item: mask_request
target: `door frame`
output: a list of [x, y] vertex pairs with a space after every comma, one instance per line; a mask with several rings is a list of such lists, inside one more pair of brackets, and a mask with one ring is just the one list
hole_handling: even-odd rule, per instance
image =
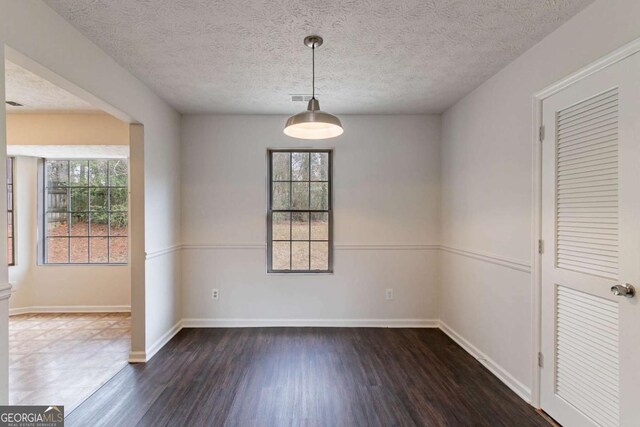
[[533, 94], [532, 101], [533, 122], [532, 135], [532, 218], [531, 241], [531, 286], [533, 305], [532, 327], [533, 333], [533, 347], [532, 362], [533, 380], [531, 394], [531, 404], [535, 407], [540, 409], [541, 378], [541, 370], [538, 364], [538, 355], [541, 351], [542, 327], [542, 309], [541, 298], [542, 284], [541, 280], [542, 274], [541, 255], [538, 250], [538, 243], [542, 238], [541, 224], [542, 223], [542, 142], [540, 130], [543, 122], [543, 101], [549, 97], [585, 78], [621, 61], [636, 53], [640, 52], [640, 37], [628, 43], [588, 65]]

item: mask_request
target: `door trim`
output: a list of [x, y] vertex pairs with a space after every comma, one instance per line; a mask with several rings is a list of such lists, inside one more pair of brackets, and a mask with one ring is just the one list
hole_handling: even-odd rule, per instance
[[538, 242], [542, 237], [541, 229], [542, 215], [542, 144], [539, 139], [543, 120], [542, 115], [542, 106], [544, 100], [583, 79], [619, 62], [640, 51], [640, 37], [628, 43], [588, 65], [533, 94], [532, 101], [533, 122], [532, 133], [532, 217], [531, 240], [531, 288], [533, 304], [532, 328], [533, 332], [532, 359], [533, 382], [531, 389], [531, 405], [540, 409], [541, 371], [538, 365], [538, 354], [541, 350], [541, 326], [542, 316], [541, 293], [541, 275], [542, 271], [541, 256], [538, 252]]

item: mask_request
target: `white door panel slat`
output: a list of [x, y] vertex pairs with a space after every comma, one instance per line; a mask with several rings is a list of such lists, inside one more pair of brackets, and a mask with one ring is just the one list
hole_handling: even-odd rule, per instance
[[570, 305], [565, 304], [558, 307], [562, 308], [567, 316], [565, 320], [565, 326], [570, 327], [572, 331], [582, 331], [591, 339], [599, 342], [607, 339], [611, 327], [615, 328], [615, 324], [607, 323], [611, 321], [600, 319], [602, 318], [591, 313], [587, 315], [579, 313], [582, 307], [576, 307], [576, 309], [572, 309]]
[[558, 158], [560, 162], [585, 158], [587, 158], [591, 156], [602, 155], [609, 153], [617, 153], [617, 146], [614, 141], [605, 146], [599, 146], [588, 148], [581, 149], [576, 151], [572, 151], [564, 153], [558, 153]]
[[576, 114], [580, 114], [584, 111], [594, 107], [594, 105], [598, 105], [604, 101], [609, 103], [613, 98], [617, 104], [617, 92], [608, 91], [601, 94], [599, 94], [577, 104], [569, 107], [564, 108], [557, 114], [559, 118], [568, 118]]
[[563, 142], [570, 143], [575, 143], [584, 139], [595, 137], [604, 134], [613, 130], [616, 128], [616, 124], [611, 122], [611, 120], [607, 121], [602, 121], [594, 124], [590, 127], [577, 130], [574, 132], [564, 132], [564, 134], [558, 136], [558, 140], [566, 140]]
[[575, 135], [565, 135], [562, 140], [562, 145], [557, 148], [559, 149], [580, 146], [584, 147], [587, 142], [606, 137], [616, 137], [617, 133], [617, 127], [612, 124], [607, 124], [597, 128]]
[[617, 146], [617, 130], [614, 126], [609, 129], [586, 137], [581, 137], [570, 140], [564, 139], [562, 146], [557, 148], [557, 153], [561, 154], [565, 154], [573, 152], [578, 152], [594, 148], [600, 148], [609, 146], [613, 144], [613, 145]]
[[589, 181], [575, 182], [569, 182], [559, 181], [558, 186], [559, 190], [580, 189], [584, 188], [591, 189], [597, 189], [603, 187], [613, 187], [617, 188], [618, 184], [617, 178], [607, 178], [609, 179], [604, 179]]
[[571, 121], [589, 114], [589, 112], [594, 111], [601, 111], [613, 107], [617, 109], [617, 98], [614, 96], [608, 96], [607, 98], [603, 98], [599, 100], [583, 106], [579, 109], [568, 112], [563, 111], [558, 113], [558, 118], [562, 120], [563, 123], [570, 123]]
[[[594, 369], [592, 374], [599, 382], [600, 387], [611, 397], [616, 397], [619, 392], [616, 382], [612, 377], [618, 372], [619, 367], [617, 366], [612, 367], [614, 371], [614, 375], [609, 372], [604, 372]], [[585, 366], [588, 364], [581, 360], [570, 357], [574, 353], [573, 349], [570, 353], [565, 352], [557, 356], [567, 359], [566, 360], [565, 370], [572, 376], [582, 378], [581, 370], [585, 368], [592, 368], [592, 366]]]
[[607, 378], [607, 383], [612, 384], [616, 383], [616, 377], [619, 371], [618, 366], [614, 364], [608, 363], [607, 357], [603, 357], [591, 353], [592, 349], [588, 348], [588, 343], [585, 345], [579, 345], [583, 343], [574, 340], [573, 342], [563, 342], [557, 351], [557, 357], [562, 358], [575, 364], [585, 365], [592, 370], [598, 372]]
[[609, 269], [603, 268], [599, 266], [592, 266], [590, 265], [586, 266], [583, 264], [577, 264], [570, 261], [563, 261], [558, 262], [557, 267], [563, 269], [577, 272], [586, 274], [590, 274], [594, 276], [607, 278], [611, 279], [615, 279], [617, 276], [617, 269]]
[[558, 212], [589, 212], [598, 213], [600, 212], [607, 213], [618, 212], [618, 204], [615, 202], [602, 202], [576, 201], [571, 202], [567, 202], [558, 204]]
[[[572, 383], [583, 393], [591, 397], [591, 400], [597, 401], [598, 395], [605, 394], [610, 398], [617, 398], [616, 388], [617, 388], [615, 384], [611, 384], [607, 381], [603, 381], [600, 376], [593, 375], [600, 381], [599, 386], [599, 390], [594, 393], [594, 391], [589, 389], [590, 384], [589, 379], [582, 376], [575, 370], [587, 368], [578, 364], [572, 366], [572, 363], [567, 363], [567, 365], [572, 367], [566, 369], [565, 374], [570, 378]], [[573, 362], [568, 360], [566, 362]]]
[[588, 171], [602, 170], [602, 167], [605, 166], [614, 170], [617, 168], [618, 162], [617, 156], [613, 156], [611, 157], [588, 161], [576, 164], [563, 165], [559, 165], [558, 168], [559, 175], [563, 175], [563, 172], [570, 173], [578, 173], [577, 171], [587, 172]]
[[575, 135], [580, 135], [590, 133], [595, 129], [599, 129], [606, 126], [610, 126], [612, 122], [617, 122], [618, 116], [617, 110], [612, 113], [601, 115], [595, 115], [592, 119], [573, 125], [566, 125], [568, 126], [559, 125], [557, 134], [559, 138], [567, 137], [568, 138]]
[[[571, 298], [573, 304], [575, 304], [578, 308], [586, 310], [591, 311], [597, 319], [599, 319], [604, 322], [617, 322], [618, 320], [616, 312], [604, 307], [595, 305], [588, 301], [576, 298]], [[563, 304], [565, 302], [559, 302], [559, 304]]]
[[601, 245], [590, 244], [586, 243], [572, 242], [565, 242], [557, 248], [559, 250], [568, 251], [572, 251], [575, 253], [582, 253], [586, 255], [590, 254], [595, 255], [600, 255], [612, 257], [618, 257], [618, 252], [617, 248], [605, 248]]
[[558, 218], [567, 220], [568, 219], [573, 219], [578, 220], [581, 218], [597, 220], [598, 219], [604, 219], [608, 220], [617, 218], [616, 212], [606, 211], [593, 211], [594, 208], [581, 209], [562, 209], [558, 208]]
[[598, 108], [591, 109], [584, 112], [584, 114], [574, 116], [569, 118], [565, 117], [560, 117], [558, 129], [560, 131], [568, 129], [578, 128], [590, 123], [594, 123], [604, 118], [617, 118], [618, 109], [614, 102], [602, 105]]
[[556, 355], [555, 359], [556, 379], [556, 393], [581, 411], [605, 425], [617, 425], [619, 413], [618, 403], [619, 386], [618, 349], [619, 345], [617, 303], [606, 299], [563, 286], [556, 286]]
[[[605, 427], [619, 427], [617, 419], [613, 413], [613, 410], [602, 410], [596, 407], [593, 400], [588, 397], [583, 395], [574, 387], [566, 385], [558, 385], [558, 395], [563, 398], [580, 404], [580, 411], [591, 418], [598, 425]], [[574, 406], [578, 406], [575, 403]]]

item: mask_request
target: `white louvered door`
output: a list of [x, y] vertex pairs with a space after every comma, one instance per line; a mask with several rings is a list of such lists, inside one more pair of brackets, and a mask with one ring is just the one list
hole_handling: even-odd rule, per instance
[[564, 426], [640, 426], [640, 305], [638, 296], [631, 298], [613, 295], [611, 287], [622, 284], [640, 285], [640, 54], [636, 54], [580, 81], [543, 101], [543, 122], [546, 134], [543, 144], [542, 207], [542, 232], [544, 243], [542, 259], [542, 335], [541, 408]]

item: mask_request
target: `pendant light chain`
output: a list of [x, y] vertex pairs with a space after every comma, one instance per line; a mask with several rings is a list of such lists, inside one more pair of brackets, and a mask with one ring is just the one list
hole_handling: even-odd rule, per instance
[[312, 45], [312, 99], [315, 99], [315, 43], [316, 45], [315, 41]]

